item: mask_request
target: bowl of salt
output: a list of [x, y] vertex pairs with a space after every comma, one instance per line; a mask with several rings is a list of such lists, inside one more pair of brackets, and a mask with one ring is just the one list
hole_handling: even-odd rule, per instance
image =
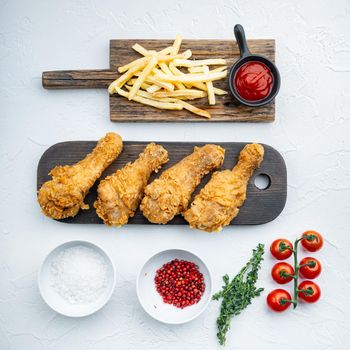
[[45, 302], [55, 311], [63, 315], [71, 317], [81, 317], [89, 315], [97, 311], [105, 305], [112, 295], [115, 285], [115, 269], [111, 259], [105, 251], [100, 247], [88, 241], [71, 241], [60, 245], [50, 252], [44, 261], [39, 272], [38, 281], [40, 292]]

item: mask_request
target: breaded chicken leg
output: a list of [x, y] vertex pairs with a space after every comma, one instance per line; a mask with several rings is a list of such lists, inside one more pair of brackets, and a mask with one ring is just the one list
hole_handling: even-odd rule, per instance
[[38, 196], [38, 201], [44, 214], [55, 219], [61, 219], [69, 217], [73, 217], [78, 213], [80, 209], [88, 209], [88, 205], [84, 204], [84, 199], [90, 189], [103, 172], [118, 156], [122, 150], [122, 138], [118, 134], [110, 132], [100, 139], [93, 151], [82, 160], [73, 165], [57, 166], [48, 174], [52, 176], [52, 180], [45, 182], [39, 191]]
[[129, 218], [134, 216], [135, 212], [138, 207], [143, 195], [145, 187], [152, 172], [157, 172], [161, 166], [168, 161], [168, 152], [160, 145], [149, 143], [146, 147], [137, 160], [132, 163], [129, 163], [121, 169], [116, 171], [114, 174], [101, 181], [98, 187], [98, 197], [94, 204], [98, 215], [108, 226], [121, 226], [127, 223]]
[[226, 170], [214, 173], [211, 179], [195, 198], [190, 207], [184, 214], [184, 217], [189, 224], [191, 228], [195, 228], [209, 232], [217, 231], [221, 231], [223, 227], [227, 225], [238, 215], [240, 207], [242, 206], [246, 198], [247, 184], [255, 169], [259, 167], [264, 157], [264, 148], [259, 144], [247, 144], [240, 153], [238, 162], [232, 171]]
[[186, 157], [176, 164], [162, 173], [160, 177], [145, 187], [145, 196], [142, 201], [140, 207], [144, 215], [150, 222], [160, 224], [165, 224], [174, 218], [174, 216], [184, 211], [187, 207], [193, 192], [204, 176], [212, 170], [218, 168], [222, 165], [224, 158], [224, 149], [216, 145], [208, 144], [202, 147], [195, 147], [193, 153]]

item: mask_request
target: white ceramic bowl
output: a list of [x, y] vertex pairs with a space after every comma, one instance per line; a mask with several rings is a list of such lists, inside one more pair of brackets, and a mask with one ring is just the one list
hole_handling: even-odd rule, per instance
[[[212, 281], [210, 272], [203, 260], [193, 253], [189, 251], [177, 249], [172, 249], [158, 252], [148, 260], [141, 269], [138, 274], [136, 283], [137, 295], [141, 305], [148, 314], [157, 320], [169, 324], [180, 324], [188, 322], [199, 316], [207, 307], [211, 299], [212, 293]], [[154, 280], [157, 269], [161, 268], [164, 264], [175, 259], [184, 260], [192, 262], [196, 264], [203, 275], [205, 284], [205, 291], [198, 303], [181, 309], [169, 304], [164, 303], [156, 289]]]
[[[105, 251], [100, 247], [88, 241], [70, 241], [58, 246], [48, 254], [43, 263], [39, 272], [38, 281], [40, 292], [45, 302], [55, 311], [63, 315], [71, 317], [81, 317], [89, 315], [95, 312], [104, 306], [110, 298], [113, 292], [115, 285], [115, 269], [111, 259]], [[97, 300], [95, 301], [83, 304], [73, 304], [65, 299], [56, 291], [52, 285], [52, 279], [51, 264], [62, 251], [75, 246], [81, 246], [88, 247], [92, 249], [103, 257], [107, 265], [107, 286]]]

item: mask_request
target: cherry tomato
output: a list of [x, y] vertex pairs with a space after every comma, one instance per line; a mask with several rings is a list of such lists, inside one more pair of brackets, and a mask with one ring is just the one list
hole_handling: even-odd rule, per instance
[[293, 267], [289, 264], [284, 262], [279, 262], [274, 265], [271, 272], [272, 277], [276, 282], [280, 284], [284, 284], [290, 282], [293, 278], [293, 277], [288, 275], [294, 275], [294, 271]]
[[313, 252], [317, 251], [322, 248], [323, 244], [323, 238], [321, 234], [315, 231], [310, 230], [303, 233], [302, 237], [307, 237], [301, 240], [301, 242], [302, 246], [307, 250], [311, 252]]
[[321, 295], [321, 291], [319, 286], [315, 283], [307, 280], [299, 284], [298, 289], [299, 290], [306, 290], [310, 292], [303, 291], [305, 292], [299, 292], [298, 294], [299, 298], [306, 302], [311, 303], [318, 301]]
[[274, 311], [279, 312], [281, 312], [287, 309], [291, 304], [292, 303], [287, 301], [292, 299], [290, 295], [286, 290], [282, 289], [275, 289], [268, 294], [267, 299], [267, 303], [270, 308]]
[[[322, 270], [322, 267], [320, 262], [316, 259], [312, 257], [305, 257], [300, 261], [299, 266], [301, 266], [299, 270], [300, 273], [304, 278], [313, 279], [319, 276]], [[301, 265], [306, 265], [304, 266]]]
[[289, 240], [283, 238], [281, 239], [277, 239], [271, 244], [270, 249], [271, 254], [277, 259], [280, 260], [284, 260], [290, 257], [292, 254], [293, 245], [292, 244]]

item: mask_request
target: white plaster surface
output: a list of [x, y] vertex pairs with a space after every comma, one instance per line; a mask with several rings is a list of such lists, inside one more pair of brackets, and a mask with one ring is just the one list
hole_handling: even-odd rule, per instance
[[[310, 0], [302, 1], [260, 0], [240, 1], [219, 0], [183, 1], [154, 0], [140, 1], [74, 0], [48, 1], [0, 0], [0, 178], [0, 349], [138, 349], [218, 349], [215, 323], [219, 304], [212, 302], [206, 312], [193, 322], [178, 326], [167, 326], [148, 317], [138, 303], [135, 291], [135, 278], [138, 270], [146, 259], [159, 250], [176, 247], [194, 250], [206, 260], [213, 273], [214, 291], [221, 287], [221, 276], [226, 273], [236, 274], [258, 242], [269, 243], [278, 236], [284, 236], [292, 240], [306, 229], [313, 228], [323, 233], [326, 240], [324, 249], [315, 255], [323, 262], [324, 271], [317, 281], [322, 289], [322, 299], [316, 305], [300, 305], [296, 311], [274, 314], [268, 311], [265, 302], [267, 292], [277, 287], [269, 277], [273, 261], [267, 253], [258, 284], [266, 288], [265, 293], [232, 322], [232, 328], [228, 336], [228, 349], [306, 349], [311, 350], [348, 349], [350, 332], [349, 270], [350, 266], [350, 225], [349, 220], [350, 166], [350, 2], [345, 0], [329, 1]], [[284, 212], [272, 223], [254, 227], [228, 227], [220, 234], [209, 234], [191, 231], [186, 227], [129, 226], [116, 230], [99, 225], [85, 226], [67, 225], [50, 220], [42, 215], [36, 202], [36, 166], [44, 149], [57, 142], [67, 140], [95, 140], [109, 130], [116, 131], [126, 140], [221, 141], [257, 141], [272, 145], [284, 155], [288, 169], [288, 199]], [[277, 62], [284, 82], [277, 100], [277, 119], [271, 124], [119, 124], [109, 122], [107, 92], [100, 90], [77, 90], [47, 91], [41, 87], [41, 72], [45, 70], [108, 67], [108, 40], [114, 38], [173, 38], [177, 32], [188, 38], [231, 38], [234, 23], [244, 24], [248, 38], [275, 38], [277, 43]], [[70, 319], [56, 314], [41, 300], [37, 285], [37, 270], [49, 251], [62, 242], [75, 239], [86, 239], [98, 243], [111, 254], [117, 269], [117, 285], [111, 301], [95, 315], [81, 319]]]

